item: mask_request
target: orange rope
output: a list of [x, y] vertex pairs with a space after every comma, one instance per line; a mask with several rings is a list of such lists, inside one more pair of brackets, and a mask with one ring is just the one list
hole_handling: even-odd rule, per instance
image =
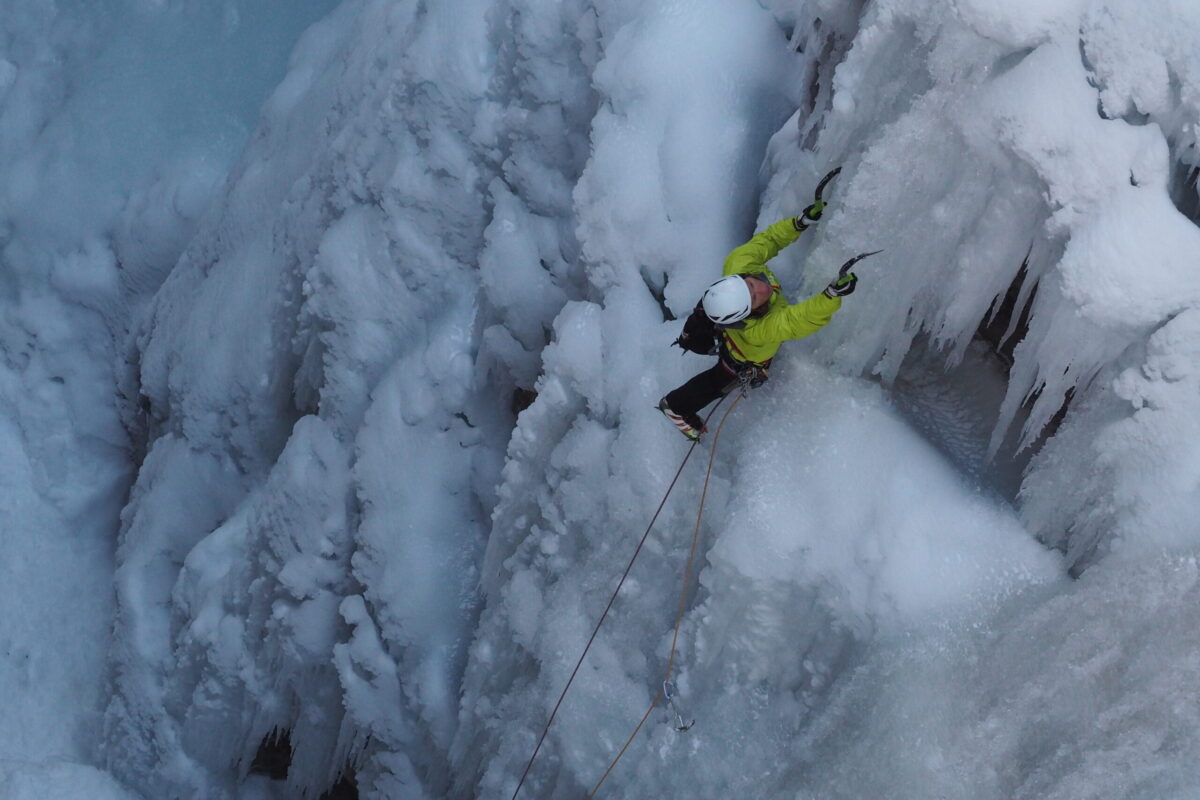
[[745, 393], [740, 393], [726, 411], [714, 435], [710, 457], [696, 520], [695, 528], [683, 580], [671, 647], [662, 684], [646, 711], [621, 749], [614, 758], [605, 772], [588, 795], [588, 800], [592, 800], [598, 792], [601, 786], [637, 736], [646, 721], [663, 696], [665, 685], [670, 681], [682, 619], [686, 610], [687, 593], [699, 539], [704, 506], [721, 430], [729, 416]]

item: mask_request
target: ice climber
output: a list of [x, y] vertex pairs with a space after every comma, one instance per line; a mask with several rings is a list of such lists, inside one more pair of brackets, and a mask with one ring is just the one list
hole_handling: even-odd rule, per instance
[[847, 269], [863, 255], [846, 263], [836, 279], [819, 294], [793, 305], [783, 295], [778, 280], [765, 264], [820, 218], [825, 204], [819, 198], [799, 216], [774, 223], [731, 252], [725, 259], [722, 278], [710, 285], [684, 325], [683, 333], [674, 343], [691, 352], [718, 356], [718, 363], [667, 394], [659, 402], [658, 408], [688, 439], [697, 440], [705, 429], [699, 411], [745, 382], [756, 388], [766, 380], [770, 363], [783, 341], [805, 337], [825, 326], [841, 306], [842, 298], [854, 291], [858, 277]]

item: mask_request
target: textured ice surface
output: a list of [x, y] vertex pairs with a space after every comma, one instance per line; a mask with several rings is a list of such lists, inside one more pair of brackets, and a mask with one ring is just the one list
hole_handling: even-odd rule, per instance
[[[656, 713], [604, 787], [610, 796], [897, 797], [1167, 797], [1186, 792], [1198, 745], [1186, 700], [1195, 690], [1186, 610], [1194, 605], [1197, 485], [1196, 129], [1200, 17], [1189, 2], [1116, 0], [695, 3], [347, 0], [298, 38], [286, 75], [248, 67], [281, 55], [325, 5], [276, 19], [278, 4], [116, 3], [95, 27], [79, 6], [0, 2], [0, 197], [4, 571], [17, 609], [2, 625], [6, 733], [9, 784], [41, 794], [119, 792], [83, 763], [95, 757], [145, 797], [316, 796], [350, 767], [365, 798], [507, 796], [514, 788], [548, 713], [686, 446], [653, 408], [659, 396], [709, 362], [667, 347], [727, 251], [760, 226], [802, 209], [823, 172], [842, 164], [825, 219], [772, 263], [793, 299], [818, 290], [848, 255], [882, 248], [829, 328], [783, 350], [768, 384], [741, 402], [723, 431], [675, 666], [679, 703], [698, 724], [680, 737]], [[595, 784], [662, 679], [706, 453], [697, 451], [593, 648], [524, 787], [531, 797], [577, 797]], [[989, 366], [976, 332], [1012, 290], [1012, 369]], [[287, 731], [294, 753], [285, 784], [247, 773], [271, 731]], [[984, 488], [1033, 456], [1015, 506]]]
[[[132, 317], [168, 273], [253, 125], [268, 88], [286, 72], [288, 54], [300, 30], [329, 7], [327, 3], [33, 3], [0, 1], [0, 308], [0, 586], [4, 612], [0, 627], [0, 786], [5, 797], [127, 798], [110, 776], [90, 766], [102, 763], [103, 706], [110, 695], [105, 655], [112, 643], [115, 539], [141, 446], [121, 424], [120, 407], [137, 399], [121, 395], [115, 373]], [[155, 521], [168, 527], [189, 527], [186, 501]]]

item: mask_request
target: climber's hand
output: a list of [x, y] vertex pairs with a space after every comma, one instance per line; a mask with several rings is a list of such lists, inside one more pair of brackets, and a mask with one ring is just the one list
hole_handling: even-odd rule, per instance
[[805, 208], [801, 215], [793, 219], [794, 226], [797, 230], [802, 231], [819, 220], [823, 212], [825, 206], [824, 202], [818, 199], [812, 204]]
[[825, 288], [824, 293], [828, 298], [843, 297], [850, 294], [855, 290], [858, 278], [855, 273], [849, 272], [833, 281]]

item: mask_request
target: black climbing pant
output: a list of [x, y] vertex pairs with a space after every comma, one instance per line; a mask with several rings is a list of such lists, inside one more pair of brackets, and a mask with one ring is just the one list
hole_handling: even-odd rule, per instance
[[742, 374], [749, 372], [752, 386], [759, 386], [767, 377], [766, 366], [734, 361], [726, 352], [722, 352], [718, 362], [711, 368], [698, 374], [665, 396], [671, 410], [683, 417], [689, 424], [698, 429], [703, 428], [703, 421], [698, 414], [702, 409], [739, 386]]
[[738, 385], [738, 377], [731, 373], [719, 362], [710, 369], [698, 374], [676, 389], [666, 395], [667, 403], [672, 410], [684, 418], [689, 424], [698, 429], [703, 428], [703, 422], [697, 413], [710, 403], [726, 394]]

